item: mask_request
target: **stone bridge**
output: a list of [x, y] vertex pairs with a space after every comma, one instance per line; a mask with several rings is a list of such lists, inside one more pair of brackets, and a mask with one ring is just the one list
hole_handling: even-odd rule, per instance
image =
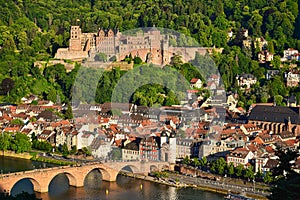
[[29, 179], [33, 185], [34, 191], [42, 193], [47, 192], [51, 182], [57, 175], [61, 174], [65, 174], [69, 181], [69, 186], [79, 187], [83, 187], [86, 176], [92, 171], [96, 169], [100, 171], [102, 175], [102, 179], [105, 181], [116, 181], [118, 173], [125, 167], [129, 167], [133, 173], [144, 174], [153, 171], [160, 171], [163, 169], [168, 169], [170, 165], [166, 162], [153, 162], [134, 161], [130, 162], [107, 162], [103, 163], [97, 162], [74, 166], [65, 166], [50, 168], [42, 169], [38, 169], [27, 171], [5, 174], [0, 175], [0, 192], [10, 193], [16, 183], [17, 184], [20, 180]]

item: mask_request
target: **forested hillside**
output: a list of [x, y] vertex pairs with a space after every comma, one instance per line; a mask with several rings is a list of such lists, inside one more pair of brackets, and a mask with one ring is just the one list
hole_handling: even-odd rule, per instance
[[[47, 60], [53, 58], [57, 48], [68, 46], [70, 25], [76, 24], [81, 26], [84, 32], [94, 31], [100, 28], [114, 28], [123, 31], [139, 27], [155, 26], [172, 29], [193, 37], [203, 46], [208, 47], [215, 46], [224, 48], [223, 54], [217, 54], [213, 57], [218, 66], [227, 90], [237, 91], [240, 95], [240, 105], [248, 107], [251, 103], [270, 101], [293, 94], [300, 97], [300, 90], [296, 88], [286, 88], [281, 75], [268, 81], [264, 78], [267, 67], [260, 65], [257, 60], [256, 52], [244, 50], [241, 45], [241, 39], [238, 34], [233, 41], [228, 42], [227, 34], [230, 29], [237, 34], [241, 29], [248, 29], [250, 36], [254, 38], [263, 36], [268, 42], [268, 50], [276, 55], [281, 56], [285, 48], [292, 47], [300, 50], [300, 22], [298, 4], [296, 0], [243, 0], [239, 1], [231, 0], [162, 0], [136, 1], [130, 0], [108, 1], [86, 0], [18, 0], [11, 1], [0, 0], [0, 72], [1, 94], [0, 102], [18, 102], [21, 97], [31, 93], [56, 101], [58, 94], [62, 102], [68, 102], [71, 94], [70, 89], [76, 75], [77, 66], [72, 72], [68, 72], [61, 66], [40, 70], [32, 66], [35, 60]], [[245, 94], [234, 84], [236, 74], [251, 73], [258, 78], [258, 82], [251, 91]], [[273, 67], [278, 66], [278, 59], [274, 59]]]

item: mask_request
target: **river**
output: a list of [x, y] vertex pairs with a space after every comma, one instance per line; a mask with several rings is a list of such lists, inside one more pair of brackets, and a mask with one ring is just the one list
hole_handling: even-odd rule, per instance
[[[45, 200], [97, 200], [101, 199], [112, 200], [139, 200], [137, 199], [146, 200], [192, 200], [196, 199], [207, 200], [222, 200], [224, 195], [205, 191], [191, 188], [177, 188], [155, 183], [118, 175], [117, 182], [110, 182], [102, 181], [101, 173], [97, 170], [94, 170], [88, 174], [85, 180], [84, 187], [80, 188], [70, 187], [68, 179], [64, 174], [57, 175], [51, 182], [49, 186], [49, 192], [42, 194], [37, 193], [36, 196]], [[4, 157], [0, 157], [0, 171], [1, 169], [4, 173], [32, 169], [42, 167], [51, 167], [51, 165], [43, 163], [27, 160]], [[11, 191], [12, 195], [25, 191], [33, 194], [33, 187], [31, 183], [27, 178], [18, 182]]]
[[29, 170], [36, 169], [45, 168], [58, 166], [58, 165], [47, 163], [46, 163], [24, 159], [9, 157], [0, 156], [0, 173], [18, 172], [19, 171]]

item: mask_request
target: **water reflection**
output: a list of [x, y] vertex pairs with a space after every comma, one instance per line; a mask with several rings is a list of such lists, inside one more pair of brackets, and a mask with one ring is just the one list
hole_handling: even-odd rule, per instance
[[[102, 181], [102, 176], [99, 170], [92, 170], [86, 177], [84, 181], [84, 187], [80, 188], [69, 186], [69, 180], [65, 174], [59, 174], [53, 179], [49, 185], [49, 192], [41, 194], [36, 192], [38, 198], [42, 198], [44, 200], [97, 200], [101, 199], [110, 200], [161, 200], [192, 200], [196, 199], [211, 200], [219, 200], [223, 199], [223, 195], [204, 191], [187, 188], [179, 189], [141, 180], [118, 175], [116, 182], [110, 182]], [[0, 169], [12, 172], [15, 171], [19, 171], [32, 168], [37, 165], [37, 167], [41, 166], [41, 163], [35, 163], [29, 160], [4, 158], [2, 161], [0, 157]], [[24, 191], [29, 193], [33, 193], [33, 185], [29, 179], [22, 179], [12, 189], [11, 193], [15, 195]], [[130, 170], [127, 167], [125, 170]]]
[[34, 192], [33, 187], [33, 186], [32, 182], [28, 179], [23, 179], [19, 181], [14, 185], [14, 186], [11, 191], [11, 194], [14, 195], [18, 194], [24, 191], [25, 192], [32, 194]]
[[100, 188], [102, 184], [102, 176], [101, 172], [97, 169], [95, 169], [93, 170], [87, 174], [86, 178], [85, 176], [84, 185], [85, 189], [90, 190], [96, 190]]
[[0, 156], [0, 172], [2, 173], [17, 172], [27, 170], [29, 170], [41, 168], [45, 168], [58, 166], [58, 165], [40, 162], [23, 159], [17, 158], [8, 157]]
[[55, 200], [58, 196], [58, 198], [63, 195], [68, 191], [70, 186], [69, 185], [69, 180], [65, 174], [58, 174], [53, 178], [48, 187], [48, 195], [54, 198]]
[[[190, 199], [217, 200], [223, 199], [223, 195], [187, 188], [178, 189], [176, 188], [132, 178], [126, 177], [119, 175], [116, 182], [108, 182], [100, 180], [99, 178], [101, 174], [97, 170], [93, 170], [85, 179], [85, 186], [81, 188], [70, 187], [68, 179], [64, 174], [57, 175], [51, 182], [49, 186], [49, 193], [36, 193], [38, 198], [42, 198], [44, 200], [95, 200], [103, 199], [110, 200], [154, 200], [186, 200]], [[24, 179], [17, 183], [12, 194], [16, 194], [23, 191], [31, 193], [33, 192], [33, 186], [29, 179]]]

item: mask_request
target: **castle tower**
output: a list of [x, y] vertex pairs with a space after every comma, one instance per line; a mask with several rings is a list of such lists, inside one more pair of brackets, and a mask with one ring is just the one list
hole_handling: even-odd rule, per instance
[[168, 64], [170, 60], [169, 55], [169, 35], [165, 35], [163, 38], [162, 43], [162, 64], [164, 65]]
[[69, 50], [74, 51], [80, 51], [82, 50], [81, 43], [81, 30], [79, 26], [71, 26], [70, 35]]

